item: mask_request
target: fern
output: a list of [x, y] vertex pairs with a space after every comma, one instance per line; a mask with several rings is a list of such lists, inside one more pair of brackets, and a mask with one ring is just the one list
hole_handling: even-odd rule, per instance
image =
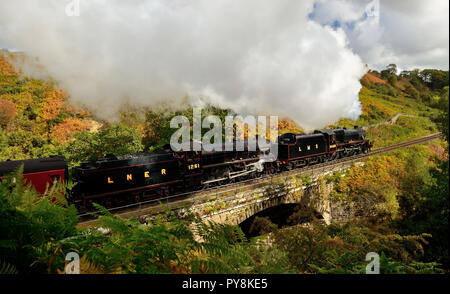
[[1, 262], [0, 265], [0, 275], [7, 274], [18, 274], [16, 267], [6, 262]]

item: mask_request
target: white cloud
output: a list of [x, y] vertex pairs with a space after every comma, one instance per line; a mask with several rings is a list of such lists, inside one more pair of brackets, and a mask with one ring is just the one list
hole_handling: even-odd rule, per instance
[[356, 118], [362, 111], [357, 97], [360, 89], [359, 80], [364, 73], [364, 64], [348, 47], [345, 33], [319, 25], [307, 18], [313, 9], [314, 1], [280, 0], [248, 0], [244, 1], [210, 0], [194, 0], [189, 2], [178, 0], [128, 1], [118, 0], [100, 1], [81, 1], [80, 17], [66, 17], [64, 7], [67, 2], [56, 0], [18, 0], [0, 2], [0, 42], [11, 47], [21, 48], [44, 64], [48, 73], [68, 91], [73, 99], [93, 106], [106, 118], [110, 118], [120, 103], [126, 100], [137, 104], [152, 105], [161, 99], [172, 98], [178, 101], [186, 92], [194, 96], [207, 95], [216, 103], [241, 112], [288, 116], [307, 128], [322, 127], [342, 117]]
[[315, 4], [315, 8], [313, 12], [313, 18], [320, 21], [323, 24], [332, 25], [336, 21], [341, 22], [351, 22], [359, 20], [362, 16], [363, 11], [367, 4], [365, 1], [357, 0], [335, 0], [331, 1], [323, 0], [318, 0]]
[[[396, 63], [401, 67], [406, 69], [421, 68], [436, 68], [448, 70], [449, 66], [449, 1], [439, 0], [424, 1], [420, 0], [404, 1], [394, 1], [380, 0], [380, 17], [378, 22], [372, 17], [365, 17], [366, 5], [374, 1], [332, 0], [320, 0], [313, 14], [313, 19], [323, 24], [331, 24], [336, 20], [340, 22], [350, 41], [350, 46], [370, 67], [380, 69], [391, 63]], [[340, 16], [340, 13], [348, 15], [348, 17]]]

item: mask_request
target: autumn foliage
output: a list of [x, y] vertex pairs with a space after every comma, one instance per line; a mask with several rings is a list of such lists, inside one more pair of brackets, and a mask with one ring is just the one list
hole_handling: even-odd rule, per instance
[[283, 119], [278, 122], [278, 124], [279, 134], [290, 133], [295, 133], [300, 134], [304, 133], [303, 129], [296, 123], [292, 120], [288, 119]]
[[15, 70], [10, 61], [20, 64], [24, 57], [24, 54], [5, 52], [0, 52], [0, 161], [47, 157], [55, 155], [63, 155], [73, 135], [81, 131], [88, 130], [92, 122], [90, 113], [82, 108], [69, 105], [67, 94], [60, 90], [52, 80], [39, 80], [26, 76]]
[[10, 122], [16, 117], [17, 113], [16, 107], [15, 107], [14, 103], [4, 99], [0, 99], [0, 127], [6, 127], [8, 124]]
[[0, 51], [0, 74], [7, 75], [14, 74], [15, 72], [13, 67], [6, 59], [4, 55]]
[[49, 121], [49, 120], [53, 120], [57, 118], [63, 108], [63, 103], [67, 97], [65, 93], [60, 90], [54, 90], [53, 92], [52, 90], [44, 100], [42, 104], [42, 115], [43, 119]]
[[[356, 166], [349, 170], [347, 176], [341, 179], [337, 185], [336, 196], [343, 197], [352, 202], [363, 215], [386, 215], [390, 217], [397, 217], [399, 205], [397, 199], [400, 188], [399, 178], [404, 172], [405, 167], [402, 161], [395, 157], [391, 156], [379, 156], [366, 162], [364, 166]], [[373, 209], [373, 212], [367, 210]]]
[[68, 141], [72, 138], [74, 134], [78, 132], [87, 130], [89, 128], [89, 124], [78, 119], [72, 118], [67, 118], [60, 124], [53, 127], [50, 136], [56, 140], [61, 143], [64, 143]]
[[361, 81], [362, 84], [375, 84], [377, 83], [386, 84], [386, 81], [377, 76], [376, 74], [370, 72], [366, 74], [365, 74]]

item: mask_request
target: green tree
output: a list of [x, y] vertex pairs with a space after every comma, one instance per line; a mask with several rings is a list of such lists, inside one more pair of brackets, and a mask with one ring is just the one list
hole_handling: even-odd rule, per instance
[[[415, 234], [422, 233], [429, 233], [432, 237], [425, 249], [424, 261], [428, 262], [435, 261], [441, 264], [448, 271], [450, 267], [449, 256], [449, 178], [448, 169], [449, 171], [449, 160], [439, 162], [437, 167], [430, 170], [432, 178], [418, 187], [420, 197], [410, 198], [408, 204], [410, 213], [408, 213], [400, 223], [405, 233]], [[440, 130], [444, 133], [445, 139], [448, 143], [449, 132], [448, 87], [442, 91], [441, 101], [443, 113], [440, 119], [441, 121]]]
[[397, 73], [397, 65], [395, 64], [389, 64], [387, 67], [388, 72], [392, 75], [396, 75]]
[[442, 114], [440, 118], [441, 128], [441, 130], [445, 137], [447, 142], [449, 142], [449, 87], [447, 86], [442, 89], [439, 102], [439, 106], [442, 111]]
[[424, 83], [432, 90], [440, 90], [444, 87], [449, 86], [449, 73], [450, 72], [446, 71], [431, 69], [426, 69], [422, 71], [421, 71], [419, 75], [419, 76], [423, 82]]
[[405, 92], [412, 98], [418, 100], [420, 97], [419, 91], [417, 91], [417, 89], [412, 86], [408, 84], [408, 85], [405, 86]]
[[112, 125], [96, 133], [90, 133], [86, 131], [79, 132], [74, 136], [75, 140], [69, 144], [67, 146], [63, 152], [67, 159], [73, 164], [77, 163], [84, 160], [91, 160], [100, 158], [110, 154], [117, 156], [140, 152], [143, 150], [142, 139], [142, 135], [137, 131], [129, 127], [119, 124], [115, 125]]

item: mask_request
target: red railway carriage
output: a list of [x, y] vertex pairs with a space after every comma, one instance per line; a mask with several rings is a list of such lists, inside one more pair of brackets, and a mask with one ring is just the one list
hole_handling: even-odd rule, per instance
[[67, 177], [67, 165], [65, 159], [62, 157], [50, 157], [52, 158], [40, 159], [36, 159], [13, 161], [0, 162], [0, 178], [4, 177], [8, 174], [14, 172], [23, 164], [23, 175], [27, 184], [30, 183], [39, 193], [44, 194], [47, 188], [52, 186], [56, 182], [63, 182]]

